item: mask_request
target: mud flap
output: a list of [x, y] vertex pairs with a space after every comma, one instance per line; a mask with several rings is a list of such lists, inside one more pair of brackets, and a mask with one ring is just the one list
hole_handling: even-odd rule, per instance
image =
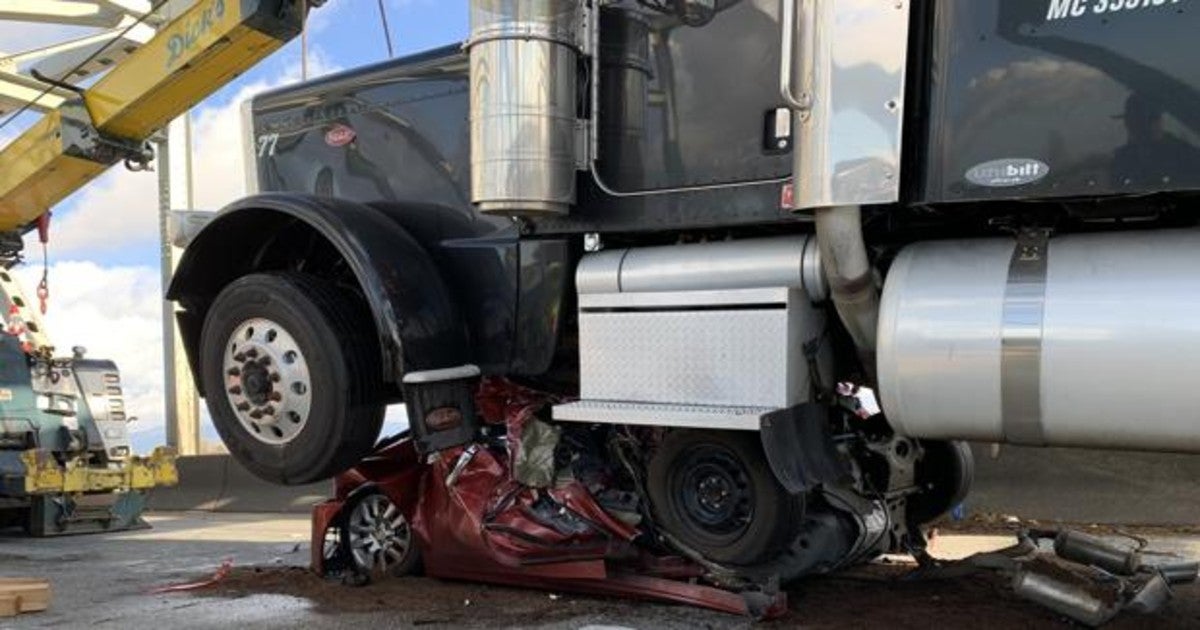
[[791, 408], [769, 413], [762, 418], [760, 432], [763, 448], [770, 466], [780, 484], [791, 494], [803, 493], [820, 484], [835, 482], [850, 473], [839, 459], [829, 428], [829, 409], [825, 406], [813, 403], [806, 403]]

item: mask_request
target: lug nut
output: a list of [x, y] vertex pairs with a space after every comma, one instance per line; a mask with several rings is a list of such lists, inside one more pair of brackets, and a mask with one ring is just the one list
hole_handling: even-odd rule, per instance
[[272, 362], [271, 358], [268, 356], [264, 356], [259, 360], [259, 364], [265, 367], [270, 366]]
[[247, 356], [253, 359], [253, 358], [257, 358], [259, 355], [257, 349], [251, 349], [246, 351], [246, 356]]
[[256, 420], [263, 418], [263, 411], [256, 409], [249, 413], [250, 417]]
[[269, 397], [272, 402], [281, 402], [283, 398], [282, 394], [274, 390]]
[[281, 380], [281, 375], [277, 372], [272, 372], [270, 375], [270, 380], [273, 382], [280, 382]]
[[242, 353], [238, 353], [233, 356], [234, 360], [240, 362], [244, 362], [246, 359], [246, 354]]
[[265, 415], [274, 416], [276, 413], [276, 409], [272, 406], [267, 406], [263, 408], [263, 412]]
[[241, 395], [243, 391], [240, 386], [233, 386], [228, 389], [228, 393], [235, 395]]
[[249, 411], [251, 408], [251, 404], [244, 402], [237, 404], [237, 410], [243, 412]]
[[236, 377], [241, 375], [241, 370], [237, 367], [233, 367], [226, 373], [230, 376]]

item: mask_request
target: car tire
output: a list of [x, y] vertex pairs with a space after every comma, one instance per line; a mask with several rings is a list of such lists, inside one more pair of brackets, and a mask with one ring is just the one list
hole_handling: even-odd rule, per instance
[[777, 481], [767, 462], [757, 432], [676, 430], [666, 435], [648, 465], [647, 484], [651, 507], [656, 526], [683, 544], [713, 561], [732, 565], [751, 566], [768, 560], [781, 551], [796, 535], [804, 509], [803, 497], [790, 494]]
[[401, 577], [419, 574], [422, 567], [422, 556], [411, 524], [397, 505], [382, 492], [373, 489], [351, 496], [344, 509], [345, 517], [341, 531], [342, 537], [342, 554], [354, 572], [372, 580], [390, 577]]

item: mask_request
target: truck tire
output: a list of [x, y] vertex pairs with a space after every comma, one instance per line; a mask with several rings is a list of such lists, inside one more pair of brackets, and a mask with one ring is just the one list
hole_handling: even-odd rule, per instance
[[767, 462], [757, 432], [675, 430], [664, 438], [648, 467], [647, 485], [652, 512], [657, 527], [712, 561], [747, 567], [768, 560], [788, 545], [797, 533], [804, 510], [803, 497], [790, 494], [778, 483]]
[[948, 512], [965, 500], [974, 481], [974, 458], [969, 444], [959, 441], [929, 441], [921, 441], [925, 456], [916, 464], [916, 485], [924, 490], [908, 499], [907, 514], [912, 524], [921, 525], [934, 521]]
[[385, 409], [380, 396], [380, 356], [372, 322], [362, 302], [315, 277], [296, 273], [268, 273], [245, 276], [226, 286], [212, 303], [204, 322], [199, 353], [202, 384], [215, 427], [234, 458], [255, 475], [273, 483], [295, 485], [317, 482], [342, 472], [371, 452], [380, 431]]

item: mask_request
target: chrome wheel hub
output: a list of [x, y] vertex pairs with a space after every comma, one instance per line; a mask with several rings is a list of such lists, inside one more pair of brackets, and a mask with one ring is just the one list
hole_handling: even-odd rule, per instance
[[412, 548], [412, 531], [404, 515], [392, 501], [382, 494], [371, 494], [358, 503], [349, 516], [347, 525], [351, 554], [355, 564], [360, 570], [371, 573], [390, 573], [406, 559]]
[[299, 435], [308, 421], [311, 408], [311, 379], [306, 359], [291, 334], [276, 322], [261, 317], [244, 322], [235, 329], [229, 338], [223, 364], [228, 401], [240, 423], [255, 438], [268, 444], [279, 445], [289, 443]]

